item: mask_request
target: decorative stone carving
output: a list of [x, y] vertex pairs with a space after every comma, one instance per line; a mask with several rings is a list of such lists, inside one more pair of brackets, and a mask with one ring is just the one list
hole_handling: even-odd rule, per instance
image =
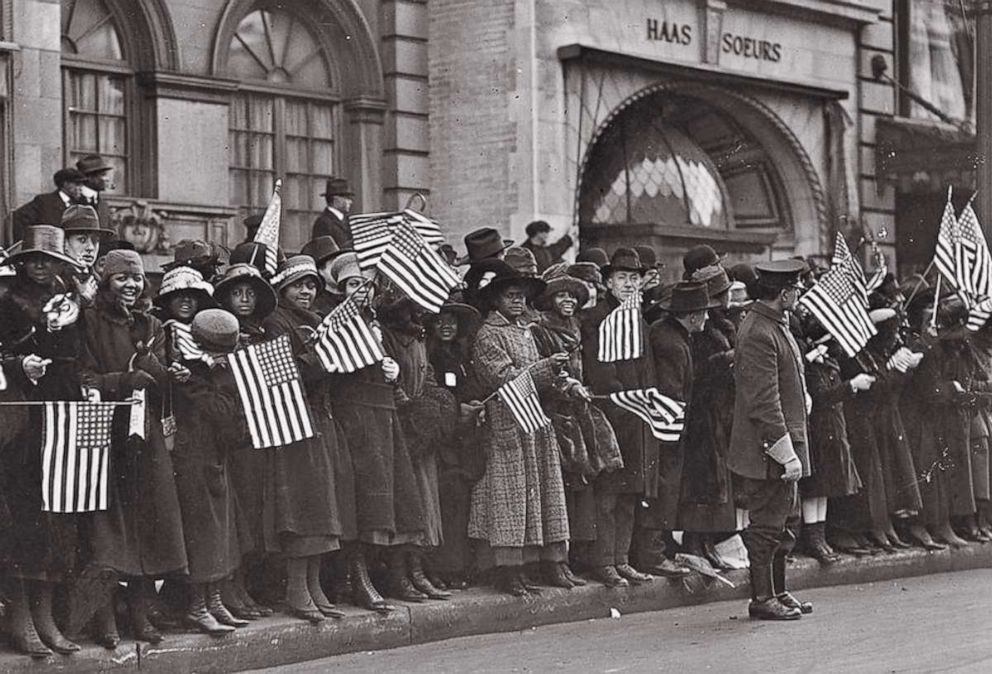
[[164, 212], [156, 212], [146, 200], [135, 200], [129, 206], [116, 210], [112, 215], [111, 220], [122, 239], [132, 244], [139, 253], [163, 253], [171, 250], [172, 246], [165, 228], [165, 220], [169, 215]]

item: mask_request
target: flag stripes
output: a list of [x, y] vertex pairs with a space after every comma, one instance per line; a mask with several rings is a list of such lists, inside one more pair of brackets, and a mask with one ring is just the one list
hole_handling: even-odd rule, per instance
[[640, 358], [643, 354], [643, 337], [641, 327], [641, 296], [640, 292], [635, 292], [605, 317], [599, 327], [599, 340], [598, 361], [603, 362], [613, 362]]
[[81, 401], [52, 401], [44, 404], [42, 454], [42, 508], [44, 512], [67, 513], [92, 512], [106, 510], [109, 504], [109, 468], [111, 445], [111, 428], [116, 404]]
[[546, 416], [540, 403], [534, 382], [529, 370], [524, 370], [521, 374], [502, 385], [497, 392], [498, 396], [508, 408], [519, 426], [527, 433], [532, 433], [551, 424], [551, 420]]
[[397, 285], [411, 299], [433, 313], [438, 313], [453, 289], [459, 285], [459, 278], [451, 268], [434, 249], [430, 247], [416, 229], [405, 221], [398, 224], [391, 241], [380, 257], [377, 269]]
[[988, 321], [992, 310], [992, 256], [971, 201], [967, 203], [959, 218], [955, 218], [951, 201], [952, 193], [950, 188], [939, 228], [933, 264], [955, 289], [969, 311], [967, 329], [977, 331]]
[[354, 250], [358, 256], [360, 265], [364, 271], [376, 268], [382, 255], [388, 247], [397, 228], [401, 223], [405, 223], [417, 231], [429, 246], [435, 246], [444, 243], [444, 237], [438, 223], [414, 211], [408, 209], [400, 212], [360, 214], [349, 217], [349, 225], [351, 230]]
[[314, 436], [313, 421], [306, 399], [288, 336], [283, 335], [275, 339], [235, 351], [227, 356], [231, 371], [234, 376], [254, 448], [261, 449], [291, 444]]
[[201, 349], [193, 337], [190, 326], [174, 319], [170, 319], [163, 324], [166, 329], [171, 328], [172, 343], [175, 350], [180, 356], [182, 360], [191, 361], [202, 361], [208, 364], [212, 363], [213, 359]]
[[254, 242], [265, 244], [265, 270], [270, 277], [276, 273], [277, 267], [277, 254], [279, 243], [281, 216], [281, 179], [276, 181], [273, 193], [254, 238]]
[[678, 442], [684, 429], [685, 403], [667, 397], [660, 393], [655, 386], [647, 389], [640, 389], [618, 392], [609, 395], [610, 400], [618, 406], [637, 415], [647, 423], [654, 437], [664, 442]]
[[315, 350], [323, 368], [328, 372], [351, 373], [378, 362], [384, 358], [384, 351], [378, 339], [364, 318], [352, 295], [329, 313], [318, 328]]
[[934, 260], [934, 264], [940, 273], [952, 284], [957, 285], [956, 274], [956, 260], [955, 243], [958, 239], [958, 224], [951, 200], [952, 193], [950, 187], [939, 227]]

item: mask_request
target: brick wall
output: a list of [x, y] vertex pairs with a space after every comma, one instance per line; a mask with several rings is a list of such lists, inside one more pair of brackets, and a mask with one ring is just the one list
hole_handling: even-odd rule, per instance
[[513, 0], [431, 0], [429, 62], [431, 83], [429, 100], [430, 110], [432, 193], [432, 213], [453, 231], [452, 239], [478, 227], [492, 226], [508, 234], [511, 215], [515, 212], [517, 196], [510, 170], [510, 157], [516, 150], [516, 126], [511, 117], [511, 106], [516, 86], [515, 66], [514, 5]]

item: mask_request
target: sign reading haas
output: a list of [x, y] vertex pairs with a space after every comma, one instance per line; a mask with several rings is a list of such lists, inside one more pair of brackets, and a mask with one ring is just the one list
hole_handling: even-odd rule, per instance
[[685, 46], [691, 44], [692, 38], [692, 29], [691, 25], [648, 18], [646, 21], [647, 37], [648, 41], [659, 41], [677, 44]]

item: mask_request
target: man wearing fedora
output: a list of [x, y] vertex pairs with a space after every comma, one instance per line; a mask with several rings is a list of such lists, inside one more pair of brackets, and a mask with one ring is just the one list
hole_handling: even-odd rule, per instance
[[504, 239], [496, 229], [487, 227], [477, 229], [465, 235], [464, 240], [466, 255], [457, 259], [454, 263], [458, 266], [467, 265], [473, 265], [484, 260], [497, 259], [503, 259], [506, 250], [515, 244], [512, 240]]
[[321, 194], [326, 200], [326, 208], [315, 220], [312, 227], [311, 240], [321, 236], [331, 236], [340, 249], [351, 248], [351, 232], [348, 219], [353, 203], [354, 193], [348, 181], [343, 178], [331, 177], [326, 181], [325, 192]]
[[84, 306], [91, 304], [96, 295], [98, 280], [93, 271], [93, 267], [96, 261], [101, 242], [112, 238], [116, 232], [102, 228], [95, 209], [86, 205], [72, 204], [63, 213], [60, 224], [65, 234], [64, 252], [78, 263], [80, 269], [71, 276]]
[[740, 326], [735, 357], [736, 396], [727, 467], [734, 473], [735, 497], [740, 507], [748, 511], [749, 523], [742, 536], [750, 561], [751, 600], [748, 613], [753, 618], [771, 620], [792, 620], [812, 611], [812, 604], [797, 601], [785, 588], [786, 557], [795, 545], [799, 522], [797, 480], [810, 475], [807, 436], [808, 395], [805, 386], [803, 356], [789, 328], [789, 312], [795, 305], [802, 291], [800, 276], [807, 268], [804, 262], [792, 259], [757, 264], [756, 300]]
[[[657, 388], [661, 394], [686, 404], [686, 418], [693, 412], [688, 406], [692, 398], [693, 378], [692, 335], [703, 331], [709, 311], [720, 304], [711, 300], [705, 283], [681, 282], [672, 289], [671, 297], [659, 304], [667, 315], [650, 326], [650, 342], [654, 359]], [[684, 445], [681, 438], [676, 442], [660, 442], [657, 497], [649, 502], [649, 507], [638, 510], [635, 547], [642, 566], [648, 567], [661, 565], [666, 570], [671, 562], [664, 544], [678, 527], [678, 513], [682, 484], [684, 457]]]
[[102, 198], [102, 194], [113, 187], [115, 167], [99, 155], [91, 154], [79, 159], [76, 164], [77, 170], [82, 173], [85, 179], [81, 189], [80, 202], [94, 207], [102, 227], [110, 228], [110, 212], [108, 203]]
[[22, 239], [24, 227], [37, 224], [60, 225], [63, 213], [72, 203], [77, 203], [80, 198], [80, 190], [86, 178], [75, 168], [64, 168], [54, 173], [53, 180], [56, 190], [37, 195], [29, 202], [21, 206], [12, 213], [12, 243]]

